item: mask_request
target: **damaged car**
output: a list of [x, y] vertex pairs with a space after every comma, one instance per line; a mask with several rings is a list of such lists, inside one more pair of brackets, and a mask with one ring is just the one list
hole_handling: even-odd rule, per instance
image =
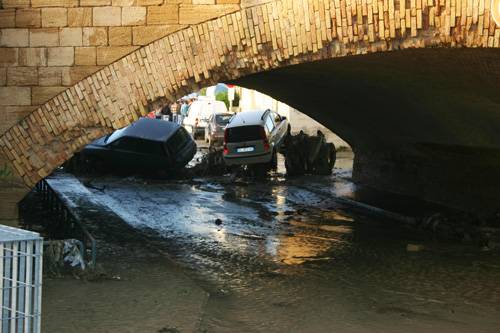
[[128, 171], [140, 173], [154, 173], [162, 178], [168, 178], [187, 165], [196, 154], [197, 146], [191, 135], [181, 126], [172, 122], [147, 118], [141, 118], [137, 122], [93, 142], [80, 152], [95, 171], [105, 172], [108, 168], [119, 171]]
[[277, 166], [277, 154], [280, 152], [286, 137], [290, 132], [290, 125], [286, 117], [279, 115], [276, 111], [268, 110], [259, 110], [247, 111], [236, 114], [232, 117], [225, 130], [223, 158], [226, 165], [230, 167], [234, 166], [260, 164], [268, 166], [272, 170], [276, 170]]

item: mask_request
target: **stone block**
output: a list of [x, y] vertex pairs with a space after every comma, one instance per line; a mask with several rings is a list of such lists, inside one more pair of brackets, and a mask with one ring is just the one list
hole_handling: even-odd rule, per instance
[[20, 51], [19, 58], [20, 66], [47, 66], [47, 48], [21, 48]]
[[18, 64], [18, 48], [0, 48], [0, 66], [17, 66]]
[[47, 63], [48, 66], [55, 66], [53, 67], [62, 66], [74, 66], [74, 47], [59, 47], [57, 48], [48, 48]]
[[91, 6], [89, 7], [96, 6], [108, 6], [112, 5], [111, 0], [80, 0], [80, 6]]
[[5, 86], [7, 83], [7, 68], [0, 68], [0, 86]]
[[31, 105], [31, 88], [27, 87], [0, 87], [0, 105]]
[[12, 28], [16, 27], [16, 10], [14, 9], [3, 9], [1, 10], [0, 11], [0, 28]]
[[112, 6], [121, 7], [129, 7], [134, 6], [136, 1], [134, 0], [112, 0]]
[[135, 26], [144, 25], [146, 22], [146, 17], [147, 11], [146, 7], [126, 7], [122, 8], [122, 25], [125, 26]]
[[71, 27], [88, 27], [92, 26], [92, 8], [69, 8], [68, 11], [68, 26]]
[[108, 41], [107, 28], [101, 27], [84, 27], [83, 30], [83, 46], [104, 46], [108, 45]]
[[192, 4], [199, 5], [215, 5], [216, 3], [216, 1], [214, 0], [193, 0]]
[[75, 48], [75, 66], [95, 66], [96, 64], [96, 47], [79, 47]]
[[185, 27], [180, 25], [169, 25], [167, 26], [153, 26], [137, 27], [133, 27], [132, 31], [133, 37], [133, 45], [145, 45], [150, 43], [158, 39], [181, 29]]
[[130, 46], [132, 43], [132, 28], [130, 27], [110, 27], [109, 30], [109, 45], [112, 46]]
[[76, 66], [74, 67], [68, 67], [62, 68], [62, 82], [64, 86], [72, 86], [83, 79], [100, 70], [103, 66]]
[[30, 5], [30, 0], [2, 0], [1, 3], [4, 9], [5, 8], [28, 8]]
[[63, 7], [61, 8], [78, 7], [79, 5], [79, 0], [31, 0], [31, 6], [34, 7]]
[[44, 104], [63, 91], [67, 89], [66, 87], [57, 86], [55, 87], [33, 87], [32, 90], [32, 104], [35, 105], [40, 105]]
[[83, 44], [83, 31], [81, 27], [76, 27], [72, 28], [62, 28], [60, 31], [60, 46], [82, 46]]
[[29, 47], [29, 29], [3, 29], [0, 35], [0, 46], [13, 47]]
[[59, 46], [59, 28], [42, 28], [38, 29], [30, 29], [30, 47], [50, 47]]
[[207, 21], [221, 16], [227, 14], [237, 11], [240, 9], [238, 5], [209, 5], [211, 6], [203, 5], [180, 5], [179, 16], [179, 24], [197, 24], [201, 22]]
[[42, 22], [42, 27], [46, 28], [59, 27], [64, 27], [68, 26], [68, 10], [65, 8], [42, 8], [41, 12]]
[[5, 122], [8, 124], [13, 125], [19, 122], [19, 120], [23, 119], [33, 112], [37, 107], [35, 106], [8, 106], [7, 108], [6, 106], [5, 118]]
[[[223, 5], [226, 4], [233, 4], [238, 5], [240, 4], [240, 0], [217, 0], [217, 4]], [[261, 0], [260, 4], [264, 3]]]
[[11, 67], [7, 69], [7, 85], [12, 86], [33, 86], [38, 85], [38, 72], [37, 67]]
[[179, 24], [179, 7], [176, 5], [166, 5], [162, 6], [150, 7], [149, 6], [147, 16], [147, 25], [158, 25], [175, 24]]
[[97, 47], [97, 65], [108, 65], [118, 60], [134, 51], [140, 47], [134, 46], [118, 46], [114, 47]]
[[61, 86], [62, 84], [62, 74], [61, 67], [39, 67], [38, 70], [39, 82], [39, 86]]
[[0, 86], [5, 86], [7, 81], [7, 79], [6, 68], [0, 68]]
[[93, 26], [121, 26], [121, 7], [93, 7]]
[[16, 13], [15, 18], [17, 27], [36, 28], [42, 27], [41, 26], [41, 13], [40, 9], [20, 9], [16, 11]]
[[162, 5], [164, 1], [162, 0], [136, 0], [136, 6], [155, 6]]

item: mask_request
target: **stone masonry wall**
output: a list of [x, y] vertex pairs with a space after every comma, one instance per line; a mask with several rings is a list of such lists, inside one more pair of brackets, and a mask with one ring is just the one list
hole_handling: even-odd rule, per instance
[[497, 168], [490, 168], [475, 163], [475, 159], [482, 160], [477, 156], [467, 159], [462, 156], [455, 156], [449, 155], [441, 159], [429, 157], [402, 155], [393, 153], [356, 151], [353, 172], [353, 181], [385, 191], [414, 197], [444, 206], [464, 211], [472, 211], [489, 220], [498, 220], [500, 206], [498, 204], [500, 197], [498, 190], [500, 186], [500, 181]]
[[38, 0], [0, 0], [0, 135], [47, 101], [79, 81], [137, 49], [171, 33], [195, 24], [239, 10], [241, 5], [254, 5], [264, 1], [216, 0]]

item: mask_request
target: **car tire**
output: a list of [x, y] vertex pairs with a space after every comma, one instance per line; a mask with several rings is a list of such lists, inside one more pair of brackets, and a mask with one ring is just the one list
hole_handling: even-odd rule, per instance
[[88, 160], [89, 169], [92, 174], [104, 174], [106, 171], [107, 167], [103, 160], [98, 157], [90, 157]]
[[336, 149], [333, 143], [328, 143], [329, 153], [328, 158], [328, 162], [331, 170], [333, 169], [336, 161]]
[[336, 156], [335, 148], [333, 144], [329, 143], [327, 144], [325, 143], [321, 149], [319, 154], [313, 164], [313, 173], [319, 175], [330, 175], [332, 171]]
[[168, 179], [172, 177], [172, 172], [170, 169], [163, 167], [158, 167], [156, 170], [157, 176], [161, 179]]
[[273, 151], [271, 159], [268, 166], [270, 170], [277, 170], [278, 162], [277, 158], [277, 154], [276, 149], [273, 149]]

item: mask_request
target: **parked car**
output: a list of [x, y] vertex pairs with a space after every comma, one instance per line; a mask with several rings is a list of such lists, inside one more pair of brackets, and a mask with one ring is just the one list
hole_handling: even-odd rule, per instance
[[110, 166], [116, 170], [126, 170], [144, 173], [156, 172], [161, 177], [168, 177], [185, 166], [194, 156], [197, 149], [196, 144], [191, 136], [182, 126], [171, 122], [148, 118], [141, 118], [136, 122], [105, 137], [96, 140], [82, 150], [85, 160], [99, 170]]
[[224, 161], [227, 166], [258, 164], [267, 164], [270, 169], [277, 169], [277, 154], [280, 150], [284, 142], [285, 138], [290, 132], [290, 126], [288, 120], [277, 113], [277, 112], [269, 110], [262, 110], [248, 111], [236, 114], [234, 116], [226, 127], [224, 139], [224, 146], [223, 157]]
[[223, 142], [224, 138], [224, 132], [226, 127], [230, 120], [233, 115], [232, 113], [221, 113], [217, 112], [209, 116], [205, 130], [205, 140], [210, 146], [214, 143], [219, 142]]
[[207, 123], [209, 117], [216, 112], [223, 113], [227, 113], [228, 111], [226, 106], [224, 102], [211, 99], [212, 100], [202, 100], [194, 101], [190, 106], [183, 120], [183, 125], [188, 131], [195, 139], [200, 135], [204, 135], [205, 130]]

